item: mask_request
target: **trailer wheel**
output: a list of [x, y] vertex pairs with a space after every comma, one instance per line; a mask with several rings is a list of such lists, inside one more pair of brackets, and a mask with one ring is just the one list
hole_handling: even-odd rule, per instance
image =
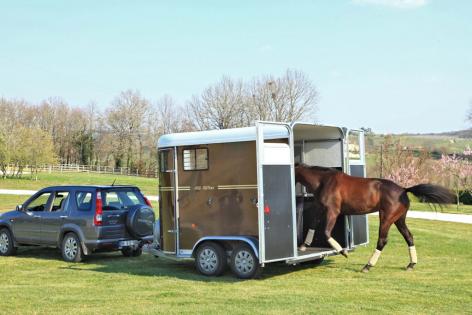
[[212, 242], [206, 242], [197, 248], [195, 261], [196, 269], [202, 274], [208, 276], [220, 276], [224, 271], [227, 263], [227, 259], [226, 254], [223, 248], [219, 244]]
[[230, 261], [230, 266], [233, 272], [238, 278], [243, 279], [250, 279], [255, 277], [259, 274], [260, 268], [259, 262], [253, 250], [249, 246], [245, 244], [241, 244], [234, 249], [231, 256]]

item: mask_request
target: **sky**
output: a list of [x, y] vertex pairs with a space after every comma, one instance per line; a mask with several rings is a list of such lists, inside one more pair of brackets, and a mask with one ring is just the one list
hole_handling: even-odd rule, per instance
[[314, 83], [319, 93], [317, 118], [320, 123], [352, 127], [369, 127], [379, 133], [413, 133], [440, 132], [468, 128], [464, 115], [472, 102], [472, 0], [366, 0], [254, 1], [250, 0], [148, 1], [47, 1], [0, 1], [0, 96], [27, 100], [35, 103], [52, 96], [60, 96], [71, 105], [82, 106], [92, 101], [105, 108], [123, 90], [136, 89], [153, 101], [168, 93], [182, 104], [225, 75], [248, 80], [266, 74], [281, 75], [289, 68], [305, 72]]

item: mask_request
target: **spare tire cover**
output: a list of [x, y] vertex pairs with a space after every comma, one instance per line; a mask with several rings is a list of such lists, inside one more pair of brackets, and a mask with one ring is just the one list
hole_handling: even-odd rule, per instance
[[126, 220], [126, 226], [128, 231], [133, 237], [138, 238], [144, 238], [142, 237], [153, 235], [153, 228], [155, 220], [155, 215], [153, 209], [148, 206], [139, 205], [131, 208], [128, 212]]

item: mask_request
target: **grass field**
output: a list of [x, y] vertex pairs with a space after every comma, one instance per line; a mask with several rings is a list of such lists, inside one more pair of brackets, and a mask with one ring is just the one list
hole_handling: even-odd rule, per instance
[[75, 264], [62, 262], [57, 249], [22, 248], [16, 257], [0, 257], [0, 313], [11, 314], [62, 314], [111, 313], [116, 314], [147, 313], [224, 313], [249, 314], [253, 313], [282, 314], [331, 313], [335, 314], [354, 313], [424, 314], [448, 313], [461, 314], [470, 313], [472, 306], [472, 229], [470, 225], [416, 220], [407, 221], [416, 239], [419, 261], [416, 271], [408, 272], [403, 270], [408, 262], [407, 247], [399, 233], [392, 228], [389, 242], [377, 265], [368, 275], [359, 272], [373, 251], [378, 225], [376, 218], [370, 218], [371, 245], [357, 249], [348, 259], [341, 257], [328, 258], [320, 266], [314, 267], [309, 265], [287, 266], [282, 263], [267, 266], [259, 280], [238, 281], [228, 272], [220, 278], [207, 278], [196, 273], [191, 262], [175, 262], [144, 255], [139, 258], [125, 258], [117, 254], [102, 254], [90, 257], [85, 263]]
[[156, 178], [151, 178], [127, 176], [91, 173], [40, 173], [37, 181], [29, 179], [27, 174], [23, 179], [0, 179], [0, 189], [38, 190], [45, 187], [56, 185], [111, 185], [116, 178], [115, 185], [134, 185], [139, 187], [145, 194], [152, 195], [157, 195], [157, 184], [158, 182]]

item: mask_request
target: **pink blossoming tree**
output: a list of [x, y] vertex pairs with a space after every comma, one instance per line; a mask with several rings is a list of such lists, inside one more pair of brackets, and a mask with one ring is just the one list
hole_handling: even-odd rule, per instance
[[460, 202], [460, 198], [463, 193], [472, 192], [472, 163], [470, 158], [472, 158], [472, 149], [469, 146], [463, 153], [463, 157], [456, 154], [450, 155], [445, 155], [443, 154], [438, 164], [438, 172], [440, 173], [446, 184], [450, 188], [455, 191], [457, 202], [457, 208], [459, 211]]

